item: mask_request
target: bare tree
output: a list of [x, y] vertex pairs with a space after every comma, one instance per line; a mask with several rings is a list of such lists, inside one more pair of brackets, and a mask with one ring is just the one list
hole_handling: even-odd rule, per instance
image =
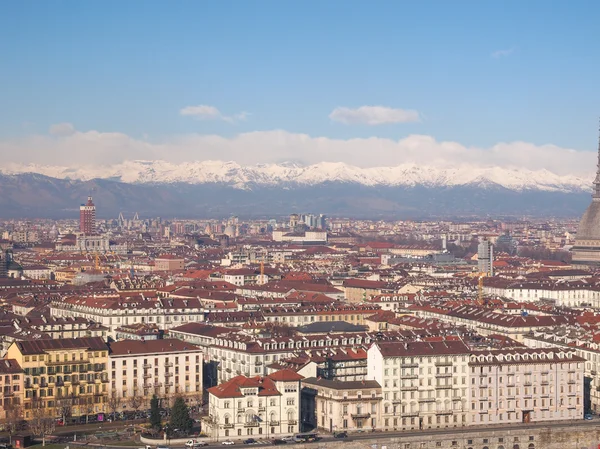
[[113, 416], [113, 419], [116, 413], [121, 405], [121, 400], [118, 396], [116, 392], [117, 391], [112, 391], [110, 395], [108, 396], [106, 404], [108, 409]]
[[143, 404], [145, 400], [145, 399], [140, 393], [138, 388], [133, 388], [133, 389], [127, 399], [127, 403], [135, 412], [139, 412], [138, 411]]
[[73, 409], [76, 402], [78, 398], [71, 394], [70, 395], [64, 396], [56, 400], [56, 413], [61, 417], [63, 421], [63, 425], [66, 426], [67, 424], [67, 419], [71, 417], [73, 413]]
[[5, 425], [5, 430], [9, 432], [10, 437], [10, 441], [12, 444], [12, 435], [18, 431], [20, 423], [23, 421], [23, 411], [22, 407], [18, 404], [5, 405], [6, 412]]
[[50, 408], [47, 408], [45, 402], [40, 398], [33, 398], [31, 404], [32, 418], [29, 422], [29, 426], [30, 430], [33, 434], [42, 438], [42, 445], [45, 447], [46, 437], [54, 432], [56, 424], [54, 416], [54, 410]]
[[90, 398], [81, 399], [86, 401], [84, 405], [81, 407], [85, 410], [86, 416], [86, 425], [89, 421], [89, 416], [94, 413], [94, 409], [95, 410], [93, 401], [91, 397], [88, 397]]

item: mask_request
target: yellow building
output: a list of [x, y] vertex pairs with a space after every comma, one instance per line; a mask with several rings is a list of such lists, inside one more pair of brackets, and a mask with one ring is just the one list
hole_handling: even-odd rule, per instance
[[58, 418], [68, 419], [105, 412], [105, 404], [109, 379], [107, 370], [108, 358], [108, 348], [103, 339], [99, 337], [27, 341], [14, 342], [9, 348], [6, 357], [17, 361], [24, 371], [24, 393], [23, 397], [24, 419], [32, 419], [32, 404], [46, 408]]

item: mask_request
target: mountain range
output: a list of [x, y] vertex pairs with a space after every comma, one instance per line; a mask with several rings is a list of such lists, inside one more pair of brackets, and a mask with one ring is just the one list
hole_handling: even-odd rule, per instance
[[234, 162], [208, 161], [175, 164], [163, 161], [143, 161], [135, 160], [111, 166], [73, 167], [32, 165], [7, 165], [0, 172], [0, 217], [76, 217], [78, 205], [92, 191], [100, 217], [115, 216], [120, 212], [137, 212], [142, 216], [215, 217], [233, 214], [251, 216], [285, 215], [294, 212], [311, 212], [360, 217], [412, 217], [490, 215], [567, 216], [580, 215], [588, 204], [592, 176], [558, 175], [547, 170], [532, 170], [497, 167], [468, 167], [452, 168], [406, 164], [394, 167], [361, 168], [346, 164], [325, 162], [306, 166], [295, 163], [268, 164], [244, 166]]

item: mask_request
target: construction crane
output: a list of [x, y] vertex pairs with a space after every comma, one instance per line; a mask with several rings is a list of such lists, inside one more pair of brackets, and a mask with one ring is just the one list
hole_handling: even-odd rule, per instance
[[479, 273], [478, 284], [478, 301], [480, 305], [484, 304], [484, 278], [486, 277], [486, 273]]
[[484, 279], [487, 275], [487, 273], [483, 272], [474, 272], [468, 275], [471, 277], [476, 277], [478, 280], [478, 289], [477, 293], [478, 303], [479, 305], [483, 305], [485, 301], [484, 300]]

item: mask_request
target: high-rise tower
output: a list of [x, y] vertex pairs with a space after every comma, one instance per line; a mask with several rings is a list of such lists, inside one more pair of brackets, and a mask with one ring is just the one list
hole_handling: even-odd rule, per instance
[[578, 229], [574, 245], [572, 249], [572, 263], [581, 265], [596, 266], [600, 265], [600, 141], [599, 139], [597, 170], [593, 185], [592, 201], [582, 217]]
[[89, 235], [95, 234], [96, 230], [96, 209], [91, 196], [88, 196], [88, 201], [80, 206], [80, 232]]

